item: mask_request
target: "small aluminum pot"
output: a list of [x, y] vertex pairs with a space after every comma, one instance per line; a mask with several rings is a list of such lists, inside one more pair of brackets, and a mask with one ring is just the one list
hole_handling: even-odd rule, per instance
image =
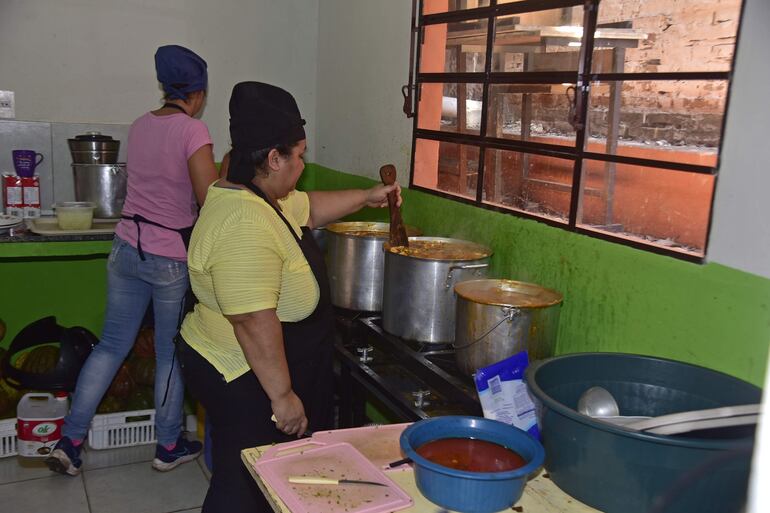
[[[327, 267], [330, 285], [332, 304], [338, 307], [354, 310], [375, 312], [382, 310], [384, 260], [383, 245], [389, 238], [390, 223], [372, 222], [341, 222], [328, 225], [325, 230], [327, 257]], [[420, 232], [416, 228], [407, 227], [407, 233], [417, 236]]]
[[453, 288], [458, 282], [486, 277], [492, 251], [486, 247], [466, 240], [435, 237], [409, 237], [410, 245], [416, 241], [436, 242], [461, 245], [477, 256], [464, 259], [439, 259], [418, 257], [385, 251], [385, 267], [382, 320], [385, 331], [406, 339], [430, 343], [449, 343], [455, 339], [455, 296]]
[[454, 286], [457, 297], [454, 347], [456, 362], [460, 371], [470, 376], [478, 369], [493, 364], [526, 349], [532, 361], [554, 356], [562, 296], [559, 292], [533, 284], [510, 280], [488, 279], [467, 281]]

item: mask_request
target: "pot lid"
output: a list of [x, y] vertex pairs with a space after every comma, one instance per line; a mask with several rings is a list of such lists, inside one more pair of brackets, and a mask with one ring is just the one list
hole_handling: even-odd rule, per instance
[[110, 136], [101, 134], [100, 132], [88, 132], [85, 134], [75, 136], [75, 138], [69, 140], [78, 141], [82, 141], [105, 142], [111, 142], [115, 140]]
[[[358, 222], [340, 222], [327, 225], [326, 230], [333, 233], [356, 237], [389, 238], [390, 223], [380, 222], [356, 221]], [[411, 236], [422, 234], [416, 227], [406, 226], [407, 234]]]
[[470, 301], [483, 304], [503, 306], [538, 308], [551, 306], [561, 303], [563, 299], [562, 294], [557, 291], [529, 283], [502, 279], [465, 280], [454, 287], [458, 296]]

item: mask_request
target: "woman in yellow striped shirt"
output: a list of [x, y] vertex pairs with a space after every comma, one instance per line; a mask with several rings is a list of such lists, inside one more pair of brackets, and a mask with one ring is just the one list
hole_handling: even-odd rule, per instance
[[303, 156], [306, 146], [304, 124], [293, 96], [281, 88], [257, 82], [246, 82], [235, 85], [230, 101], [232, 151], [224, 163], [223, 179], [211, 186], [192, 236], [188, 256], [190, 282], [199, 302], [183, 324], [179, 341], [179, 355], [187, 385], [205, 408], [212, 427], [213, 475], [203, 508], [203, 513], [272, 511], [239, 458], [241, 449], [286, 440], [291, 435], [332, 427], [332, 344], [333, 314], [323, 256], [309, 231], [367, 206], [386, 207], [388, 193], [400, 187], [379, 185], [367, 190], [299, 192], [294, 188], [304, 168]]

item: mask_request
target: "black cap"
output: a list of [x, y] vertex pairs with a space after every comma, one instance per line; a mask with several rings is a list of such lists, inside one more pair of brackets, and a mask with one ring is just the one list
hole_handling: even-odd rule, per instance
[[254, 178], [255, 154], [259, 151], [279, 145], [290, 145], [306, 138], [304, 129], [305, 121], [301, 116], [295, 100], [290, 93], [279, 87], [259, 82], [241, 82], [234, 86], [229, 103], [230, 121], [230, 131], [232, 147], [228, 172], [228, 180], [234, 183], [248, 183]]

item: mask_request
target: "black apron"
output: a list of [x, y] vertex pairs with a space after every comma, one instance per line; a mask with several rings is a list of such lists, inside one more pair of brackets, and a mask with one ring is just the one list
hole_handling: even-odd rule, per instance
[[270, 203], [263, 192], [251, 182], [245, 186], [268, 203], [283, 221], [294, 238], [307, 261], [319, 287], [319, 301], [314, 311], [305, 319], [295, 322], [281, 322], [286, 356], [291, 376], [293, 388], [302, 401], [309, 421], [309, 430], [314, 431], [331, 429], [333, 425], [333, 372], [332, 368], [334, 313], [330, 297], [330, 290], [323, 253], [315, 240], [309, 227], [305, 226], [301, 227], [303, 238], [298, 237], [295, 231], [279, 209]]
[[[146, 258], [141, 245], [141, 223], [148, 224], [168, 230], [177, 232], [182, 239], [185, 249], [189, 247], [190, 240], [194, 226], [191, 226], [177, 229], [169, 227], [151, 220], [139, 214], [134, 214], [130, 215], [121, 215], [122, 218], [133, 221], [137, 228], [137, 251], [142, 261], [146, 261]], [[184, 113], [187, 114], [185, 110], [181, 106], [170, 103], [165, 103], [161, 108], [171, 108], [179, 110]]]

